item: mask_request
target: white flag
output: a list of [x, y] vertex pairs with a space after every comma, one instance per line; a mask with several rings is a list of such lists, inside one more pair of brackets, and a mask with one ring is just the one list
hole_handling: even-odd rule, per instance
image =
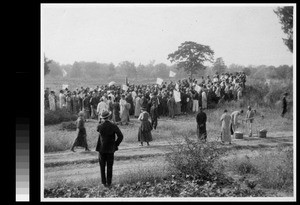
[[170, 77], [175, 77], [176, 73], [172, 71], [170, 71], [169, 76]]
[[63, 84], [62, 87], [62, 89], [64, 89], [68, 88], [68, 85], [67, 84]]
[[64, 78], [67, 74], [68, 73], [64, 70], [66, 69], [62, 69], [63, 75]]
[[201, 87], [197, 85], [195, 86], [195, 90], [199, 93], [201, 89]]
[[163, 83], [163, 79], [159, 78], [157, 78], [157, 82], [156, 83], [160, 85]]
[[123, 85], [122, 88], [125, 92], [126, 91], [128, 90], [128, 86], [127, 85]]

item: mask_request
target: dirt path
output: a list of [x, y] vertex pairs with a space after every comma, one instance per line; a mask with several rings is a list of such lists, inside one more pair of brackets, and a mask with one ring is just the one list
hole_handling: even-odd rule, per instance
[[[100, 170], [98, 162], [98, 153], [94, 151], [86, 152], [82, 149], [78, 149], [75, 153], [68, 151], [52, 153], [46, 153], [44, 156], [44, 184], [46, 188], [58, 182], [62, 181], [73, 182], [85, 180], [100, 180]], [[141, 167], [147, 168], [148, 167], [161, 166], [165, 163], [164, 155], [171, 151], [171, 147], [174, 143], [160, 141], [160, 142], [153, 141], [150, 146], [145, 146], [141, 147], [136, 144], [125, 144], [124, 146], [120, 146], [118, 151], [115, 154], [115, 160], [113, 174], [115, 178], [121, 177], [124, 172], [133, 169], [137, 169]], [[279, 145], [288, 146], [293, 146], [293, 132], [277, 132], [275, 133], [268, 133], [266, 138], [248, 137], [244, 137], [244, 139], [233, 139], [232, 145], [223, 145], [231, 149], [250, 149], [250, 150], [275, 147]], [[91, 149], [95, 151], [95, 148]]]

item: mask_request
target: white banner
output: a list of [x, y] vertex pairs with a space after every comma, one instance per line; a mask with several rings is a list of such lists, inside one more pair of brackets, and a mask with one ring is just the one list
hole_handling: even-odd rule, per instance
[[67, 72], [63, 69], [62, 68], [63, 76], [64, 78], [67, 74]]
[[157, 78], [157, 82], [155, 82], [159, 85], [161, 85], [163, 83], [163, 79], [159, 78]]
[[68, 88], [68, 85], [67, 84], [63, 84], [62, 87], [62, 89]]
[[170, 71], [169, 76], [170, 77], [175, 77], [176, 73], [172, 71]]
[[198, 93], [201, 91], [201, 87], [198, 85], [197, 86], [196, 84], [195, 89]]
[[125, 92], [126, 91], [128, 90], [128, 86], [127, 85], [123, 85], [122, 88]]
[[112, 81], [107, 85], [110, 86], [111, 86], [115, 84], [115, 83], [116, 82]]
[[175, 100], [175, 102], [180, 102], [181, 101], [181, 97], [180, 92], [179, 92], [175, 90], [173, 92]]

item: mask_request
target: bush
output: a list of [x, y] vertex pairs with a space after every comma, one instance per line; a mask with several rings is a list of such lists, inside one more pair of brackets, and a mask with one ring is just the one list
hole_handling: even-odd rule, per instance
[[260, 182], [263, 187], [267, 188], [291, 190], [293, 189], [293, 149], [289, 148], [287, 149], [281, 149], [271, 153], [270, 154], [261, 156], [260, 159], [255, 160], [259, 173]]
[[168, 155], [167, 160], [169, 162], [170, 166], [177, 170], [179, 176], [183, 176], [190, 175], [192, 178], [197, 179], [204, 181], [213, 181], [218, 173], [214, 166], [215, 163], [221, 154], [222, 150], [216, 148], [216, 142], [209, 142], [205, 143], [197, 141], [194, 141], [185, 136], [184, 139], [185, 142], [173, 147], [171, 154]]
[[251, 162], [249, 157], [246, 154], [246, 156], [239, 160], [234, 161], [236, 162], [235, 164], [235, 168], [237, 171], [239, 173], [243, 175], [248, 174], [256, 174], [257, 172], [257, 170], [253, 163]]
[[70, 122], [62, 122], [61, 125], [61, 129], [64, 130], [72, 131], [76, 131], [77, 128], [76, 123], [77, 122], [72, 121]]
[[44, 115], [44, 121], [45, 125], [60, 124], [58, 123], [70, 121], [75, 121], [77, 119], [77, 115], [69, 112], [65, 109], [58, 109], [54, 111], [49, 110], [45, 110]]

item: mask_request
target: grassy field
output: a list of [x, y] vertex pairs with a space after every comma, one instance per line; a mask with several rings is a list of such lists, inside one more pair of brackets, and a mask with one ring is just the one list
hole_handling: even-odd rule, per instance
[[[222, 155], [214, 166], [215, 170], [223, 173], [232, 181], [225, 186], [214, 185], [214, 183], [201, 185], [195, 180], [187, 178], [186, 180], [172, 178], [177, 175], [168, 160], [168, 155], [154, 153], [158, 145], [164, 145], [174, 142], [182, 142], [184, 135], [196, 141], [196, 123], [195, 114], [184, 116], [178, 116], [174, 119], [162, 116], [158, 121], [157, 130], [153, 131], [153, 140], [149, 149], [138, 149], [137, 133], [140, 122], [132, 117], [129, 126], [119, 126], [125, 137], [120, 147], [132, 155], [125, 157], [117, 155], [114, 167], [114, 187], [109, 190], [100, 185], [99, 167], [96, 156], [90, 162], [75, 164], [68, 163], [53, 167], [46, 167], [45, 197], [94, 197], [98, 198], [107, 197], [188, 197], [211, 196], [224, 197], [232, 196], [236, 197], [255, 196], [279, 196], [288, 197], [293, 195], [293, 146], [293, 139], [282, 137], [281, 133], [293, 131], [293, 109], [289, 108], [285, 118], [280, 117], [281, 109], [274, 107], [252, 107], [257, 110], [253, 126], [254, 134], [261, 129], [267, 129], [267, 139], [257, 142], [253, 140], [243, 140], [240, 145], [226, 146], [226, 154]], [[58, 154], [58, 159], [63, 158], [63, 154], [69, 154], [69, 150], [77, 135], [76, 131], [62, 130], [62, 124], [44, 126], [44, 150], [46, 154]], [[220, 105], [216, 108], [205, 110], [208, 120], [207, 124], [208, 142], [215, 142], [220, 135], [221, 124], [219, 120], [225, 108], [230, 113], [236, 110], [246, 109], [249, 104], [245, 101], [241, 103], [231, 102]], [[96, 130], [98, 123], [95, 119], [85, 123], [89, 148], [94, 151], [99, 136]], [[247, 125], [242, 124], [239, 129], [248, 135]], [[78, 151], [76, 156], [84, 155], [84, 152]], [[75, 80], [73, 85], [80, 86]], [[58, 82], [56, 86], [60, 86], [62, 82]], [[253, 182], [256, 188], [251, 188]], [[93, 87], [95, 82], [90, 82]], [[245, 114], [239, 118], [245, 118]], [[160, 149], [166, 149], [165, 145]]]
[[[190, 115], [186, 116], [179, 116], [172, 120], [166, 117], [163, 117], [158, 120], [158, 129], [153, 134], [154, 141], [169, 141], [175, 138], [179, 138], [184, 135], [195, 136], [196, 138], [196, 124], [195, 115]], [[253, 108], [257, 110], [257, 114], [253, 126], [253, 131], [265, 129], [269, 132], [284, 131], [291, 131], [293, 128], [292, 113], [288, 112], [287, 118], [280, 118], [280, 110], [265, 108]], [[74, 131], [61, 130], [61, 124], [56, 125], [45, 126], [45, 133], [44, 137], [45, 147], [44, 145], [45, 152], [52, 152], [68, 150], [71, 146], [78, 132]], [[207, 123], [208, 141], [214, 141], [220, 134], [220, 122], [219, 120], [225, 108], [231, 113], [236, 110], [245, 109], [247, 108], [240, 108], [237, 103], [227, 103], [229, 104], [224, 104], [220, 107], [216, 109], [210, 109], [205, 111], [207, 115]], [[129, 126], [119, 126], [124, 136], [123, 144], [128, 144], [137, 143], [137, 134], [140, 123], [136, 119], [132, 118]], [[98, 139], [98, 133], [96, 130], [98, 123], [96, 120], [92, 120], [86, 123], [87, 136], [87, 140], [90, 147], [95, 147]], [[241, 124], [243, 125], [239, 128], [246, 133], [248, 133], [246, 124]], [[241, 119], [245, 118], [245, 114], [240, 118]], [[259, 116], [264, 115], [264, 120]]]

